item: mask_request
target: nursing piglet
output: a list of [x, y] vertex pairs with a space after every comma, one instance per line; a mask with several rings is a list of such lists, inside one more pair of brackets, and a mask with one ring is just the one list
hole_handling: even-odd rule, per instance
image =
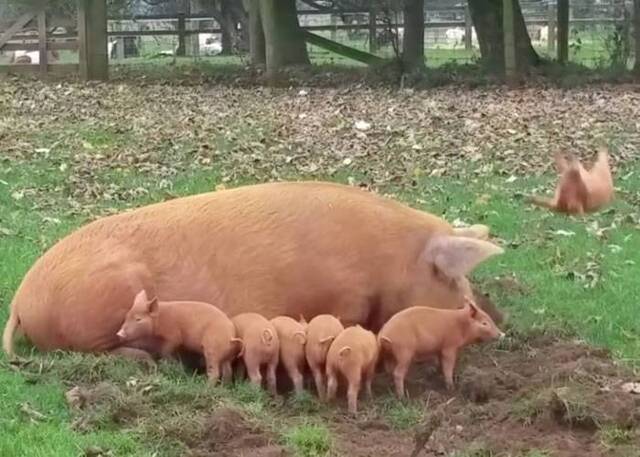
[[327, 384], [327, 400], [335, 399], [338, 383], [338, 374], [344, 375], [348, 383], [347, 395], [349, 413], [357, 414], [357, 399], [362, 383], [364, 382], [368, 396], [371, 397], [371, 385], [375, 370], [379, 352], [376, 337], [372, 332], [364, 329], [359, 325], [344, 329], [332, 343], [327, 354], [326, 364]]
[[306, 323], [298, 322], [290, 317], [286, 316], [280, 316], [270, 320], [277, 332], [280, 348], [279, 360], [287, 372], [294, 385], [295, 392], [299, 394], [303, 391], [303, 372], [305, 365]]
[[262, 386], [262, 368], [266, 366], [266, 378], [268, 389], [273, 395], [277, 394], [276, 372], [279, 361], [279, 341], [276, 329], [272, 323], [260, 314], [248, 312], [239, 314], [233, 317], [232, 321], [235, 325], [238, 336], [242, 341], [243, 345], [240, 356], [242, 357], [247, 373], [252, 383], [258, 386]]
[[328, 350], [332, 342], [344, 329], [343, 325], [338, 318], [328, 314], [324, 314], [314, 317], [307, 325], [307, 341], [305, 347], [305, 353], [308, 365], [313, 375], [319, 398], [324, 400], [326, 391], [325, 382], [325, 364]]
[[132, 342], [137, 340], [154, 339], [158, 341], [158, 352], [165, 357], [173, 356], [178, 349], [182, 348], [203, 354], [206, 361], [208, 378], [214, 383], [219, 381], [221, 372], [225, 381], [230, 380], [232, 375], [231, 362], [237, 355], [241, 347], [241, 342], [236, 336], [235, 327], [227, 315], [214, 305], [195, 301], [172, 301], [162, 302], [156, 297], [149, 299], [143, 289], [136, 295], [133, 305], [126, 315], [125, 320], [116, 335], [123, 341]]

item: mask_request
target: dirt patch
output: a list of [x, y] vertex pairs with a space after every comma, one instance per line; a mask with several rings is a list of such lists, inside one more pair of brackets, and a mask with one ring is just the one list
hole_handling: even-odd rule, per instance
[[362, 457], [377, 457], [381, 456], [392, 457], [408, 457], [413, 450], [414, 446], [411, 436], [391, 429], [388, 425], [384, 426], [378, 421], [341, 421], [336, 424], [332, 430], [337, 436], [335, 455], [353, 456]]
[[[456, 388], [450, 392], [446, 390], [439, 369], [428, 364], [414, 365], [407, 380], [409, 400], [401, 403], [394, 398], [391, 377], [381, 371], [375, 379], [373, 400], [361, 399], [359, 415], [355, 418], [347, 415], [343, 388], [336, 403], [328, 407], [318, 405], [311, 394], [307, 402], [250, 398], [246, 401], [232, 393], [213, 393], [204, 383], [195, 390], [182, 390], [177, 379], [161, 388], [157, 386], [158, 378], [120, 385], [106, 382], [71, 389], [66, 396], [75, 417], [74, 428], [88, 431], [104, 425], [138, 429], [150, 440], [171, 443], [186, 451], [179, 454], [198, 457], [227, 456], [276, 457], [293, 454], [293, 450], [282, 446], [282, 437], [289, 427], [308, 421], [326, 426], [331, 436], [331, 456], [367, 457], [380, 456], [450, 456], [454, 455], [516, 457], [534, 456], [536, 451], [555, 457], [640, 457], [640, 394], [629, 393], [629, 383], [638, 382], [639, 377], [628, 368], [614, 362], [607, 351], [590, 347], [578, 341], [566, 341], [547, 334], [513, 336], [498, 345], [472, 347], [462, 352], [456, 374]], [[311, 381], [307, 387], [314, 393]]]
[[222, 408], [209, 416], [204, 424], [203, 432], [196, 442], [187, 443], [192, 450], [186, 455], [194, 457], [232, 457], [249, 455], [253, 457], [275, 457], [287, 455], [282, 447], [274, 443], [269, 434], [246, 419], [240, 411], [230, 408]]
[[[476, 347], [465, 352], [459, 364], [456, 390], [450, 393], [445, 390], [439, 372], [432, 367], [415, 367], [408, 385], [411, 397], [428, 405], [425, 415], [442, 414], [444, 419], [426, 446], [425, 455], [445, 455], [472, 447], [479, 448], [479, 455], [521, 455], [533, 449], [547, 452], [555, 457], [592, 456], [635, 456], [640, 442], [640, 396], [625, 392], [621, 385], [638, 378], [630, 371], [614, 363], [605, 351], [594, 349], [580, 343], [552, 340], [543, 335], [525, 342], [520, 341], [510, 346], [492, 350]], [[383, 389], [382, 384], [391, 381], [383, 375], [378, 388]], [[614, 443], [617, 436], [621, 437], [619, 444]], [[370, 454], [353, 452], [354, 456]], [[404, 440], [413, 440], [407, 433]]]

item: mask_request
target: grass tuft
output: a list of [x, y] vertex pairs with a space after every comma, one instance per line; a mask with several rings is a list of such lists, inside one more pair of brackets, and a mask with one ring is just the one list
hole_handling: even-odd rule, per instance
[[332, 447], [332, 443], [330, 431], [324, 425], [310, 424], [301, 424], [293, 427], [284, 433], [282, 437], [285, 445], [294, 452], [297, 457], [323, 457], [329, 454]]

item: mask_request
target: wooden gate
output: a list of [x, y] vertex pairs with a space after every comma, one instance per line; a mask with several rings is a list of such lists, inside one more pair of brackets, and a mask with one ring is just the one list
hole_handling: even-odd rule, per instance
[[78, 50], [78, 37], [72, 20], [60, 18], [51, 21], [55, 26], [49, 26], [47, 22], [48, 18], [44, 5], [36, 10], [22, 14], [18, 19], [12, 22], [4, 23], [0, 22], [0, 50], [9, 54], [10, 60], [8, 64], [0, 65], [0, 73], [30, 73], [39, 72], [43, 77], [49, 73], [60, 74], [77, 73], [79, 69], [78, 63], [58, 63], [60, 50]]

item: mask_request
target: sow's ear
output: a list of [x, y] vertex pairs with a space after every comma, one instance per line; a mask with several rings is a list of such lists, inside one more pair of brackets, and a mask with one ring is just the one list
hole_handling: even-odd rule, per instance
[[137, 307], [143, 306], [145, 307], [149, 300], [147, 295], [145, 289], [141, 289], [135, 297], [134, 299], [133, 306], [139, 306]]
[[500, 247], [490, 242], [473, 238], [452, 235], [442, 235], [432, 238], [428, 243], [425, 250], [425, 258], [430, 263], [442, 274], [451, 279], [457, 279], [465, 276], [473, 270], [478, 264], [495, 255], [501, 254], [505, 251]]
[[478, 239], [483, 240], [489, 240], [489, 227], [485, 225], [480, 224], [476, 224], [469, 227], [459, 227], [453, 229], [454, 235], [459, 236]]

